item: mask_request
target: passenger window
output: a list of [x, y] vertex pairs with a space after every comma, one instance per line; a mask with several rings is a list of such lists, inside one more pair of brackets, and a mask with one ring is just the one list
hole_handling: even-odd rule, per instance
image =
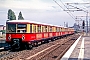
[[30, 33], [32, 33], [32, 24], [30, 24]]
[[58, 32], [58, 28], [56, 26], [56, 32]]
[[45, 26], [45, 32], [47, 32], [47, 26]]
[[52, 27], [50, 27], [50, 32], [52, 32]]
[[36, 32], [36, 25], [34, 31], [35, 29], [35, 34]]
[[37, 29], [38, 31], [39, 34], [41, 31], [41, 26], [39, 24]]
[[33, 33], [36, 33], [36, 25], [34, 25], [33, 28]]
[[61, 31], [62, 33], [62, 29], [61, 27]]
[[44, 26], [42, 26], [42, 32], [44, 32]]

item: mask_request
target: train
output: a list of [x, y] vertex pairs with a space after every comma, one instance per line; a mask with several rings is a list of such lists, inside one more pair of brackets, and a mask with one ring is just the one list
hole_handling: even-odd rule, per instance
[[48, 41], [51, 40], [52, 41], [62, 37], [70, 35], [75, 33], [75, 32], [74, 28], [64, 27], [56, 25], [49, 24], [45, 23], [38, 22], [27, 20], [8, 20], [10, 21], [6, 21], [6, 43], [8, 43], [11, 47], [11, 49], [20, 49], [25, 47], [26, 49], [30, 49], [34, 46], [36, 46], [40, 43], [50, 42]]

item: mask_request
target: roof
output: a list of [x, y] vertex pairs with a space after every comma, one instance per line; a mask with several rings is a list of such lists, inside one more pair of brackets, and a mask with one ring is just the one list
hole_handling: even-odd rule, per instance
[[[18, 22], [22, 23], [23, 22], [28, 23], [32, 23], [45, 25], [55, 26], [60, 27], [64, 27], [62, 26], [56, 25], [44, 23], [34, 21], [26, 20], [10, 20], [5, 23], [10, 23], [8, 22], [13, 23], [13, 22], [20, 23]], [[64, 28], [66, 28], [65, 26]]]

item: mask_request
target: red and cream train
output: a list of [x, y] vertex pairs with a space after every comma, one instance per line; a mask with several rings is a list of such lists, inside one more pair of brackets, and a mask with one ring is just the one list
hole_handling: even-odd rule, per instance
[[7, 21], [6, 24], [6, 42], [11, 45], [11, 46], [13, 49], [18, 48], [24, 48], [22, 47], [30, 48], [34, 45], [38, 44], [40, 42], [48, 42], [48, 40], [53, 40], [61, 37], [64, 36], [72, 34], [74, 34], [74, 29], [72, 28], [63, 27], [54, 25], [48, 24], [37, 22], [26, 20], [14, 20], [10, 21]]

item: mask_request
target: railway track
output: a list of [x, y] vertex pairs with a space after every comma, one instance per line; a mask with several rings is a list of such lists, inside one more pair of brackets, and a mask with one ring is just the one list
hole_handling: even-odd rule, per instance
[[73, 43], [75, 41], [70, 41], [70, 40], [62, 44], [58, 45], [50, 50], [45, 54], [37, 58], [37, 60], [59, 60], [63, 55], [69, 48]]
[[20, 54], [26, 51], [27, 50], [22, 50], [24, 51], [19, 51], [15, 52], [7, 51], [0, 52], [0, 60], [8, 60], [12, 59], [16, 57]]
[[8, 54], [10, 52], [8, 51], [4, 51], [0, 52], [0, 58], [3, 57], [3, 56]]
[[[63, 40], [65, 41], [61, 43], [61, 42], [58, 43], [52, 47], [45, 51], [41, 53], [39, 52], [41, 54], [38, 54], [31, 56], [25, 59], [30, 60], [59, 60], [63, 55], [69, 48], [75, 41], [77, 39], [74, 37], [72, 38], [68, 38], [67, 40]], [[68, 39], [69, 39], [69, 40], [68, 41]], [[36, 57], [36, 55], [37, 55], [37, 56]]]
[[[66, 49], [66, 52], [69, 47], [67, 48], [67, 45], [69, 45], [69, 43], [68, 42], [70, 42], [71, 43], [70, 45], [72, 45], [76, 39], [76, 36], [79, 37], [79, 35], [76, 35], [76, 34], [75, 35], [72, 35], [62, 39], [54, 41], [46, 44], [41, 45], [30, 50], [23, 50], [23, 51], [19, 51], [19, 52], [9, 52], [5, 55], [4, 53], [3, 55], [0, 57], [0, 60], [5, 60], [6, 59], [6, 60], [10, 60], [11, 59], [11, 60], [44, 60], [47, 59], [47, 60], [49, 59], [49, 60], [55, 60], [56, 59], [58, 60], [60, 58], [60, 56], [62, 56], [65, 52], [64, 51]], [[56, 54], [57, 51], [58, 55]], [[60, 52], [59, 54], [58, 52]], [[63, 52], [62, 54], [61, 52]], [[74, 37], [72, 38], [72, 37]], [[71, 42], [70, 41], [71, 41]], [[71, 43], [72, 42], [72, 43]], [[62, 46], [62, 47], [61, 46]], [[66, 49], [67, 48], [67, 49]], [[56, 55], [55, 54], [56, 54]], [[60, 55], [61, 54], [61, 55]], [[44, 57], [44, 58], [43, 57]], [[50, 58], [51, 57], [51, 58]]]

